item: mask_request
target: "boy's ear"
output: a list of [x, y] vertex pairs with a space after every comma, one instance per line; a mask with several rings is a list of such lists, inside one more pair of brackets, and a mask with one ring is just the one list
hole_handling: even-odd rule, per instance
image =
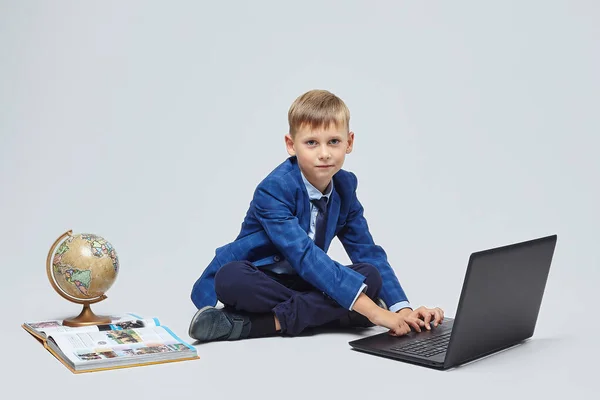
[[286, 149], [289, 155], [291, 156], [295, 156], [296, 154], [295, 148], [294, 147], [294, 143], [292, 138], [290, 134], [286, 135], [285, 134], [285, 139]]
[[346, 154], [350, 154], [352, 152], [354, 141], [354, 134], [351, 130], [348, 134], [348, 142], [346, 150]]

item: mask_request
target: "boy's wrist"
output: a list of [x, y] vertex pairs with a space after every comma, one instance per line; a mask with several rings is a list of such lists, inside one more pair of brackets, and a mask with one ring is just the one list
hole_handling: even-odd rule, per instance
[[395, 314], [394, 313], [388, 310], [383, 309], [377, 306], [371, 311], [371, 313], [368, 317], [369, 320], [376, 325], [381, 325], [382, 320], [383, 321], [391, 315]]
[[364, 293], [360, 293], [358, 297], [353, 306], [353, 310], [364, 316], [372, 322], [375, 323], [374, 321], [380, 319], [383, 313], [388, 311], [383, 309], [377, 305]]
[[412, 308], [408, 307], [406, 307], [401, 309], [397, 311], [395, 312], [400, 315], [405, 316], [409, 314], [413, 312]]

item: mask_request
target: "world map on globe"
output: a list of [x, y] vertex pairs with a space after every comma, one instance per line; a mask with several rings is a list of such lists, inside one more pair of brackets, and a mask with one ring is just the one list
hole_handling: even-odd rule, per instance
[[58, 286], [67, 294], [79, 300], [87, 300], [101, 296], [110, 288], [116, 279], [119, 268], [119, 262], [117, 254], [113, 246], [102, 237], [92, 234], [79, 234], [70, 236], [62, 242], [56, 251], [52, 260], [52, 275]]

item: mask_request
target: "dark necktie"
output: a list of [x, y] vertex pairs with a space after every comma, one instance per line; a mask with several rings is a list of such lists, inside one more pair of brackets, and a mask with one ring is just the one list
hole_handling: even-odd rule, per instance
[[318, 213], [316, 218], [316, 222], [314, 240], [315, 243], [319, 248], [324, 249], [325, 233], [327, 222], [327, 197], [322, 197], [318, 200], [312, 200], [313, 205], [318, 209]]

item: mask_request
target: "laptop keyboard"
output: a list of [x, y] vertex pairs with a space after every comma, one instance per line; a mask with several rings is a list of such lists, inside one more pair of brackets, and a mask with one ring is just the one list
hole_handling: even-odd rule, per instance
[[415, 340], [400, 346], [390, 348], [391, 351], [412, 354], [426, 357], [430, 357], [445, 352], [448, 346], [451, 332], [449, 332], [442, 335]]

